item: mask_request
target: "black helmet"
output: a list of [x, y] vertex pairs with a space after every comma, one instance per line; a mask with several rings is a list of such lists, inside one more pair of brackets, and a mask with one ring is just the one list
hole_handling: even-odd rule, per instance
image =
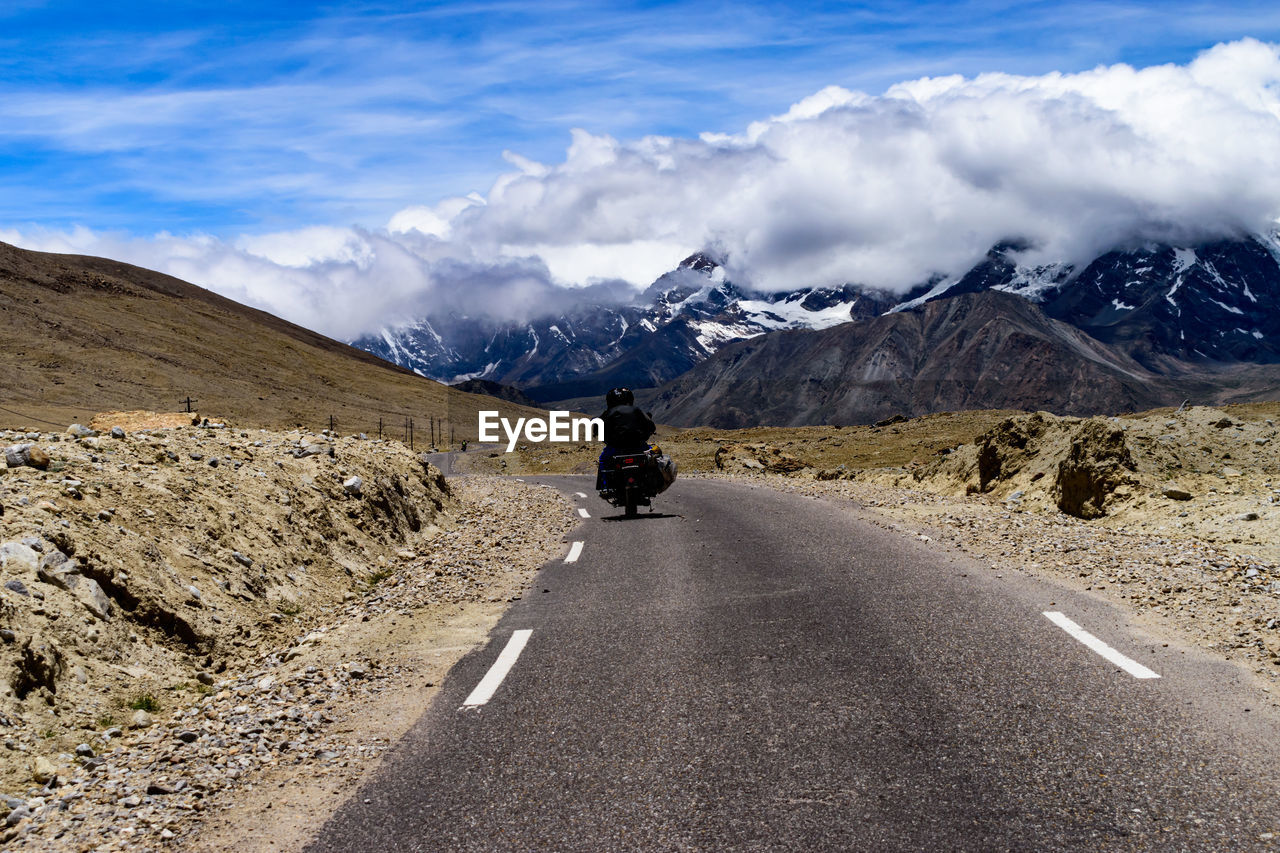
[[630, 389], [623, 387], [610, 389], [606, 396], [606, 408], [612, 408], [622, 405], [634, 405], [634, 395]]

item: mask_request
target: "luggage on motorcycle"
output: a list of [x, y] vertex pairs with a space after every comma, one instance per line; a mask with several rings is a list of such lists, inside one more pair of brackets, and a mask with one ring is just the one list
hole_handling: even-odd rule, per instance
[[675, 481], [677, 474], [677, 469], [676, 464], [670, 456], [662, 455], [655, 458], [656, 468], [660, 478], [657, 484], [657, 493], [662, 493]]

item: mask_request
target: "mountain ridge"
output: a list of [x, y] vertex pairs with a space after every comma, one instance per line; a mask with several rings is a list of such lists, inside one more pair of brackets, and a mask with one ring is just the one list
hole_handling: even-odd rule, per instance
[[0, 364], [0, 424], [68, 424], [106, 410], [179, 410], [190, 397], [204, 413], [258, 426], [292, 427], [301, 424], [319, 428], [332, 414], [341, 432], [376, 431], [381, 419], [389, 430], [398, 430], [403, 418], [447, 418], [462, 430], [475, 431], [475, 411], [483, 407], [530, 413], [528, 409], [452, 390], [348, 345], [168, 275], [108, 259], [35, 252], [0, 243], [0, 346], [7, 355]]

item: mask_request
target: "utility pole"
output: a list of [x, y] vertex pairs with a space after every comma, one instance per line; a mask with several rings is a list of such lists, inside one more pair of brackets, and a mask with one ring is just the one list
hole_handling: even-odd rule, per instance
[[196, 400], [192, 400], [189, 396], [183, 401], [178, 401], [185, 404], [187, 413], [192, 413], [192, 409], [191, 407], [194, 402], [199, 402]]
[[334, 420], [334, 416], [331, 414], [329, 417], [329, 429], [330, 433], [333, 433], [335, 424]]
[[414, 447], [413, 437], [414, 423], [413, 419], [410, 417], [409, 424], [409, 438], [410, 450], [413, 451]]
[[383, 436], [383, 420], [381, 416], [379, 419], [378, 434], [379, 440], [381, 440]]

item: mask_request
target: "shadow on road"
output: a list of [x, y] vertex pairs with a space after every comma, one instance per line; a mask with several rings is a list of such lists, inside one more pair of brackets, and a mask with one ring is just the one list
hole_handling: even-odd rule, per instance
[[671, 518], [684, 518], [684, 516], [679, 514], [653, 513], [643, 513], [629, 517], [624, 514], [615, 515], [613, 516], [601, 517], [600, 521], [613, 522], [653, 520]]

